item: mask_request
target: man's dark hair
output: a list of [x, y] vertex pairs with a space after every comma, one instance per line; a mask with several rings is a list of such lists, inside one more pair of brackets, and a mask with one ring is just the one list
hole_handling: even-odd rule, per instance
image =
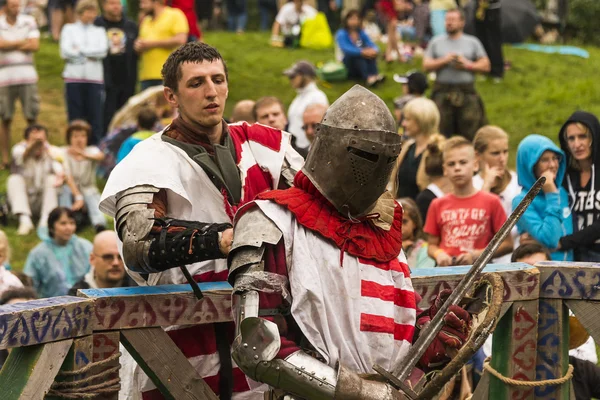
[[550, 255], [549, 250], [540, 244], [536, 243], [531, 243], [529, 244], [523, 244], [516, 248], [512, 254], [511, 258], [511, 262], [516, 262], [521, 259], [528, 257], [534, 254], [542, 253], [545, 254], [547, 261], [552, 260]]
[[54, 238], [54, 225], [61, 217], [61, 216], [66, 214], [69, 219], [75, 220], [75, 215], [73, 211], [69, 208], [63, 207], [57, 207], [51, 211], [48, 217], [47, 224], [48, 229], [48, 233], [51, 238]]
[[254, 106], [252, 110], [252, 113], [255, 120], [258, 120], [258, 110], [261, 108], [265, 107], [270, 106], [273, 104], [279, 104], [283, 113], [285, 114], [285, 107], [282, 101], [278, 98], [274, 96], [267, 96], [261, 98], [256, 101]]
[[13, 288], [9, 289], [2, 293], [0, 297], [0, 305], [4, 305], [14, 299], [23, 299], [34, 300], [38, 298], [37, 294], [33, 288], [29, 287], [24, 287], [20, 288]]
[[31, 133], [31, 132], [36, 131], [44, 131], [47, 137], [48, 135], [48, 131], [46, 127], [40, 124], [32, 124], [27, 127], [24, 132], [24, 136], [25, 140], [28, 140]]
[[140, 129], [147, 130], [149, 131], [153, 129], [155, 125], [158, 120], [158, 116], [155, 110], [149, 107], [143, 107], [139, 112], [137, 118], [137, 124]]
[[219, 60], [223, 63], [226, 80], [228, 80], [228, 72], [226, 63], [217, 49], [207, 44], [200, 42], [192, 42], [183, 45], [169, 55], [168, 59], [163, 65], [161, 73], [163, 78], [164, 86], [169, 88], [175, 92], [177, 92], [178, 83], [182, 77], [181, 65], [187, 62], [192, 63], [200, 63], [204, 61], [213, 62]]

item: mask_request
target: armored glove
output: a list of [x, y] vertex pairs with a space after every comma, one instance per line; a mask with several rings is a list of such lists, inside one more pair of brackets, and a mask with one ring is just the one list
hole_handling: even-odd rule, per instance
[[408, 399], [403, 394], [386, 383], [368, 379], [357, 374], [340, 365], [339, 368], [334, 400], [399, 400]]
[[[421, 367], [428, 369], [435, 368], [450, 361], [451, 357], [448, 353], [450, 349], [460, 349], [468, 338], [471, 326], [471, 316], [467, 311], [456, 305], [452, 305], [444, 319], [445, 324], [428, 348], [422, 357], [419, 363]], [[439, 293], [430, 308], [418, 315], [416, 325], [417, 329], [422, 330], [434, 317], [441, 306], [451, 293], [451, 290], [447, 289]]]

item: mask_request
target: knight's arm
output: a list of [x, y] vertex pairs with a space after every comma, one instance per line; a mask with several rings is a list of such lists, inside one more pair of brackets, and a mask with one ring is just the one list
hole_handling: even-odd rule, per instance
[[116, 195], [116, 207], [115, 224], [119, 237], [123, 243], [123, 253], [125, 264], [133, 271], [143, 273], [151, 273], [160, 272], [168, 269], [211, 259], [226, 258], [219, 248], [220, 234], [226, 229], [231, 228], [230, 224], [205, 223], [194, 221], [179, 220], [166, 217], [167, 203], [166, 191], [150, 185], [140, 185], [124, 190]]
[[234, 229], [235, 240], [229, 256], [230, 273], [229, 280], [234, 287], [233, 312], [236, 325], [236, 337], [232, 346], [232, 356], [239, 367], [251, 379], [264, 383], [300, 398], [320, 400], [331, 399], [374, 399], [383, 400], [400, 399], [401, 395], [387, 384], [365, 380], [342, 366], [336, 370], [304, 352], [293, 342], [288, 325], [281, 315], [277, 315], [282, 309], [291, 307], [291, 303], [285, 253], [281, 230], [256, 207], [241, 215]]

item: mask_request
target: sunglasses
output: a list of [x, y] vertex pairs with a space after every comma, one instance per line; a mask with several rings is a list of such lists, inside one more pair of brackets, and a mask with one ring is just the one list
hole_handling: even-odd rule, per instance
[[113, 262], [114, 259], [117, 259], [120, 263], [122, 260], [122, 258], [120, 254], [105, 254], [103, 255], [97, 255], [95, 256], [99, 256], [104, 262], [109, 263]]

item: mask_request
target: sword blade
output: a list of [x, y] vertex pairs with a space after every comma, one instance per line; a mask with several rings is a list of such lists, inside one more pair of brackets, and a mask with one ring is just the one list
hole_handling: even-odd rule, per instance
[[444, 318], [448, 311], [451, 305], [457, 305], [472, 286], [478, 276], [491, 259], [498, 248], [505, 239], [520, 218], [540, 191], [545, 182], [545, 177], [540, 177], [532, 187], [490, 242], [458, 285], [440, 308], [437, 313], [427, 326], [421, 331], [418, 338], [409, 351], [407, 355], [391, 372], [396, 377], [403, 382], [407, 379], [410, 373], [441, 329], [444, 324]]

